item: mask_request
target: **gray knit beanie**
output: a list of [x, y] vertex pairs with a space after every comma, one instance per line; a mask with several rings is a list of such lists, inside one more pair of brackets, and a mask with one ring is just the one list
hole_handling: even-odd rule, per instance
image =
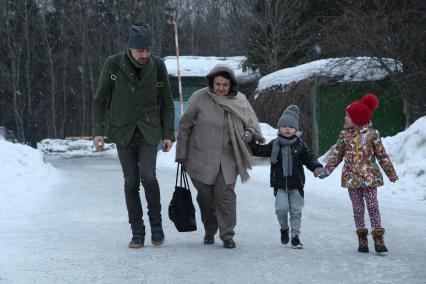
[[152, 31], [151, 26], [147, 23], [140, 21], [130, 27], [129, 31], [128, 48], [137, 49], [150, 49], [152, 44]]
[[289, 105], [283, 112], [277, 124], [277, 128], [289, 126], [298, 130], [299, 126], [299, 109], [297, 105]]

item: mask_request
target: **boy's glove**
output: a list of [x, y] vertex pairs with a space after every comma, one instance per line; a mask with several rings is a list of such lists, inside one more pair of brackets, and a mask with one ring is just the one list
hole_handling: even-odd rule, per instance
[[328, 175], [325, 170], [321, 167], [319, 167], [315, 169], [314, 172], [315, 177], [319, 177], [317, 178], [323, 179], [327, 177]]
[[260, 144], [266, 143], [265, 142], [265, 138], [261, 135], [259, 133], [255, 132], [253, 135], [253, 140], [259, 143]]

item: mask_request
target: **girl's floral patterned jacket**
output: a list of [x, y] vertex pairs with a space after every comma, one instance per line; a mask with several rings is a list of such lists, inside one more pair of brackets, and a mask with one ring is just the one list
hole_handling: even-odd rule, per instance
[[391, 182], [395, 182], [398, 178], [394, 168], [385, 150], [378, 132], [374, 129], [371, 124], [361, 127], [354, 127], [342, 130], [340, 134], [334, 149], [333, 149], [327, 164], [324, 168], [328, 175], [341, 163], [344, 157], [345, 162], [343, 167], [342, 176], [342, 187], [347, 188], [374, 187], [378, 187], [383, 185], [383, 177], [376, 162], [376, 158]]

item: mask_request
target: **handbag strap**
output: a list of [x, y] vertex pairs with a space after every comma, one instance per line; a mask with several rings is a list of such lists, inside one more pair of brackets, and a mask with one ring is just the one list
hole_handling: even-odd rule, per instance
[[182, 170], [181, 172], [183, 177], [184, 183], [184, 185], [186, 189], [190, 190], [189, 182], [188, 181], [188, 176], [185, 168], [182, 164]]
[[179, 186], [182, 187], [182, 186], [187, 189], [190, 190], [189, 183], [187, 175], [187, 173], [183, 164], [178, 163], [177, 168], [175, 185], [176, 188], [179, 182]]
[[[176, 179], [175, 183], [175, 187], [177, 187], [178, 182], [179, 178], [179, 172], [181, 164], [179, 162], [177, 165]], [[182, 186], [182, 180], [180, 180], [180, 186]]]

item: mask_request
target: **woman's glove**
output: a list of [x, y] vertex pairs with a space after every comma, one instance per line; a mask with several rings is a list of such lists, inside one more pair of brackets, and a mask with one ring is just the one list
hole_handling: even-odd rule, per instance
[[244, 131], [243, 135], [243, 139], [245, 143], [249, 143], [252, 142], [253, 137], [252, 133], [248, 130]]
[[265, 138], [263, 136], [252, 129], [245, 129], [245, 130], [243, 134], [243, 140], [247, 143], [253, 142], [257, 142], [261, 144], [262, 144], [265, 142]]
[[186, 159], [184, 158], [177, 158], [176, 157], [175, 162], [182, 164], [185, 164], [186, 163]]

